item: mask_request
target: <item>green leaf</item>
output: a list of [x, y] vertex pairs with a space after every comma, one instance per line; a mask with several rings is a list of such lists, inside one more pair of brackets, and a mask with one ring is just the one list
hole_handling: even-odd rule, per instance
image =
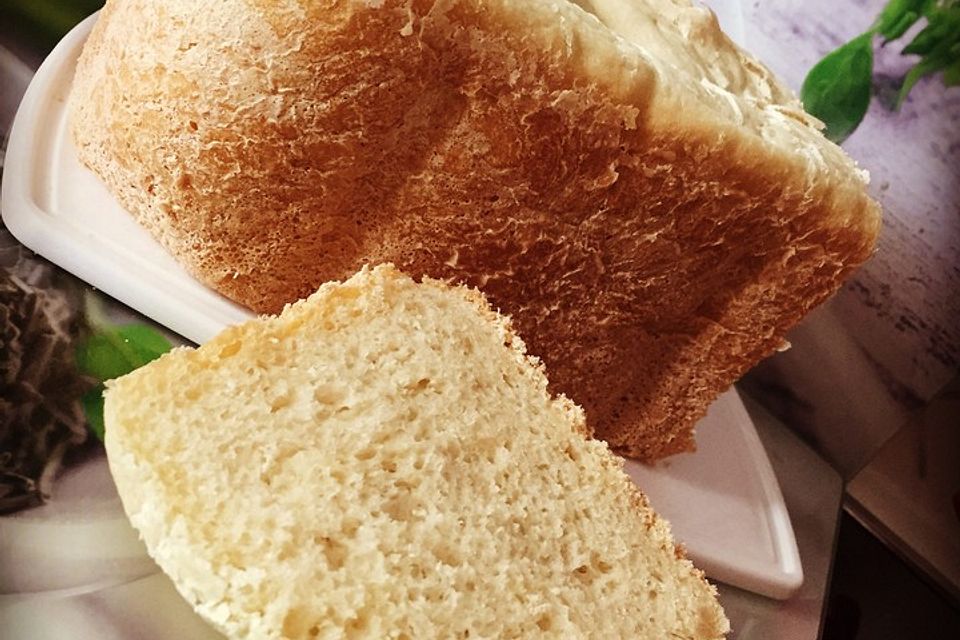
[[102, 381], [122, 376], [160, 356], [171, 348], [169, 341], [160, 333], [145, 325], [132, 324], [113, 328], [106, 328], [91, 335], [79, 343], [76, 352], [77, 365], [82, 372]]
[[887, 43], [900, 37], [923, 15], [935, 4], [937, 0], [890, 0], [881, 12], [872, 30], [882, 35]]
[[934, 56], [926, 58], [912, 68], [905, 77], [897, 98], [896, 108], [899, 109], [911, 90], [922, 77], [929, 75], [946, 68], [949, 64], [949, 60], [945, 57], [941, 56]]
[[876, 33], [881, 34], [886, 41], [895, 39], [908, 29], [919, 17], [916, 5], [920, 3], [915, 0], [892, 0], [885, 5], [872, 29]]
[[122, 341], [113, 330], [103, 332], [94, 334], [79, 342], [76, 349], [76, 359], [78, 367], [82, 372], [101, 381], [119, 377], [135, 368], [138, 361], [137, 355], [127, 348], [123, 348]]
[[930, 17], [927, 26], [919, 32], [909, 44], [902, 50], [903, 54], [924, 56], [940, 52], [944, 53], [949, 50], [954, 43], [960, 41], [960, 10], [947, 12], [937, 12]]
[[957, 60], [944, 70], [943, 75], [943, 81], [946, 87], [960, 86], [960, 60]]
[[827, 137], [837, 142], [844, 140], [858, 125], [866, 113], [870, 99], [873, 59], [872, 36], [879, 33], [884, 39], [884, 44], [901, 37], [923, 17], [928, 22], [902, 51], [903, 55], [918, 55], [921, 59], [904, 77], [896, 102], [898, 109], [920, 78], [942, 71], [944, 85], [948, 87], [960, 85], [960, 0], [889, 0], [869, 31], [832, 52], [811, 69], [800, 92], [807, 111], [825, 123]]
[[171, 349], [171, 343], [161, 334], [147, 325], [135, 324], [122, 325], [116, 330], [122, 340], [134, 350], [140, 362], [137, 366], [150, 362]]
[[81, 403], [88, 423], [93, 433], [103, 442], [105, 432], [103, 395], [104, 387], [102, 384], [84, 394], [81, 399]]
[[808, 74], [801, 89], [801, 98], [807, 111], [826, 125], [825, 135], [837, 143], [841, 142], [852, 133], [863, 119], [870, 102], [873, 65], [872, 32], [867, 32], [830, 53], [814, 66]]
[[109, 326], [104, 318], [99, 318], [96, 323], [90, 323], [97, 330], [78, 344], [75, 355], [79, 370], [101, 382], [97, 387], [84, 395], [81, 400], [84, 412], [92, 431], [102, 440], [104, 432], [103, 401], [104, 381], [124, 375], [160, 356], [171, 348], [170, 342], [160, 333], [147, 325], [137, 324]]
[[899, 38], [914, 24], [919, 20], [920, 16], [919, 14], [911, 11], [903, 15], [898, 22], [892, 24], [885, 29], [879, 31], [884, 38], [884, 44], [891, 41]]
[[31, 45], [38, 39], [41, 45], [51, 47], [71, 28], [103, 5], [103, 0], [4, 0], [0, 5], [0, 23], [16, 25], [16, 29], [22, 33], [32, 36]]
[[960, 64], [960, 2], [953, 1], [936, 4], [927, 13], [928, 23], [903, 50], [903, 54], [921, 56], [921, 60], [908, 72], [903, 81], [896, 104], [898, 110], [916, 83], [923, 77], [944, 70], [943, 82], [947, 87], [957, 85], [957, 71], [953, 71], [955, 65]]

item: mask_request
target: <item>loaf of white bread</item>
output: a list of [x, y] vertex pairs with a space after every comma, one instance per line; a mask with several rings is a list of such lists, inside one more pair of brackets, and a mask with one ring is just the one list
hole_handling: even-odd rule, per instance
[[582, 410], [566, 398], [551, 396], [539, 361], [525, 354], [523, 343], [477, 291], [427, 280], [420, 284], [385, 266], [360, 272], [345, 282], [324, 284], [312, 297], [287, 307], [279, 317], [266, 317], [229, 329], [198, 349], [179, 349], [108, 385], [105, 409], [107, 458], [125, 509], [155, 560], [199, 613], [230, 639], [471, 638], [717, 639], [729, 628], [711, 587], [671, 540], [670, 532], [603, 442], [589, 438]]
[[80, 158], [190, 272], [216, 290], [259, 312], [270, 312], [366, 265], [392, 261], [405, 272], [480, 286], [496, 307], [511, 315], [532, 352], [545, 361], [555, 388], [582, 405], [598, 434], [623, 452], [648, 460], [693, 447], [693, 425], [711, 401], [756, 362], [781, 346], [787, 329], [837, 289], [845, 276], [871, 254], [880, 225], [878, 206], [866, 195], [866, 177], [839, 148], [825, 139], [793, 94], [721, 32], [713, 14], [684, 0], [298, 0], [197, 2], [193, 0], [108, 0], [80, 59], [70, 100], [73, 134]]

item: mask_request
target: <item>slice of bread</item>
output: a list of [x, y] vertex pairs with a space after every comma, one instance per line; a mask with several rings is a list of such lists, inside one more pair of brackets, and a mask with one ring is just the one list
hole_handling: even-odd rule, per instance
[[260, 312], [274, 312], [330, 280], [347, 278], [364, 264], [394, 263], [406, 273], [459, 281], [481, 288], [495, 306], [512, 316], [529, 347], [549, 368], [554, 387], [584, 407], [599, 436], [630, 455], [651, 459], [693, 448], [693, 425], [713, 399], [760, 359], [783, 345], [783, 336], [809, 309], [837, 290], [844, 277], [871, 254], [880, 225], [879, 208], [866, 194], [866, 177], [839, 148], [826, 140], [793, 94], [721, 32], [712, 13], [685, 0], [324, 0], [221, 0], [215, 10], [196, 0], [109, 0], [83, 52], [71, 95], [72, 128], [80, 159], [97, 173], [123, 204], [198, 278], [224, 294]]
[[110, 384], [106, 394], [106, 445], [111, 468], [126, 511], [155, 559], [197, 611], [231, 638], [552, 638], [715, 639], [729, 628], [711, 587], [672, 542], [667, 523], [658, 517], [603, 442], [588, 437], [582, 411], [567, 399], [549, 395], [545, 375], [504, 318], [492, 311], [478, 292], [429, 280], [419, 285], [388, 266], [360, 272], [343, 284], [331, 283], [275, 316], [231, 328], [198, 349], [180, 349]]

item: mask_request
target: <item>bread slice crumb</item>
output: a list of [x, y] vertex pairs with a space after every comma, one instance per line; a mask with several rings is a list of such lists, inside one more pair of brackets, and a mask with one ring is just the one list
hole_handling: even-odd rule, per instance
[[588, 437], [582, 410], [564, 397], [551, 397], [543, 369], [479, 292], [427, 279], [419, 285], [390, 266], [364, 269], [342, 284], [330, 283], [276, 317], [266, 317], [227, 330], [198, 349], [179, 349], [109, 385], [106, 395], [106, 443], [110, 466], [125, 508], [153, 557], [199, 614], [231, 638], [286, 639], [331, 638], [721, 638], [729, 628], [714, 591], [672, 541], [667, 523], [656, 515], [604, 443]]

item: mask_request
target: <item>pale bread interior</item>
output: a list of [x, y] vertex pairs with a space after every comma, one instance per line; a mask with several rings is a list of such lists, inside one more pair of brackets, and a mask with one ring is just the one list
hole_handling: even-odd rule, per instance
[[276, 316], [229, 329], [199, 349], [180, 349], [110, 384], [106, 396], [107, 452], [124, 506], [154, 558], [201, 615], [232, 638], [719, 638], [729, 628], [712, 588], [674, 546], [666, 523], [657, 517], [603, 442], [588, 439], [581, 410], [563, 397], [551, 398], [543, 370], [526, 354], [522, 343], [477, 292], [432, 281], [418, 284], [389, 267], [365, 269], [343, 284], [332, 283]]

